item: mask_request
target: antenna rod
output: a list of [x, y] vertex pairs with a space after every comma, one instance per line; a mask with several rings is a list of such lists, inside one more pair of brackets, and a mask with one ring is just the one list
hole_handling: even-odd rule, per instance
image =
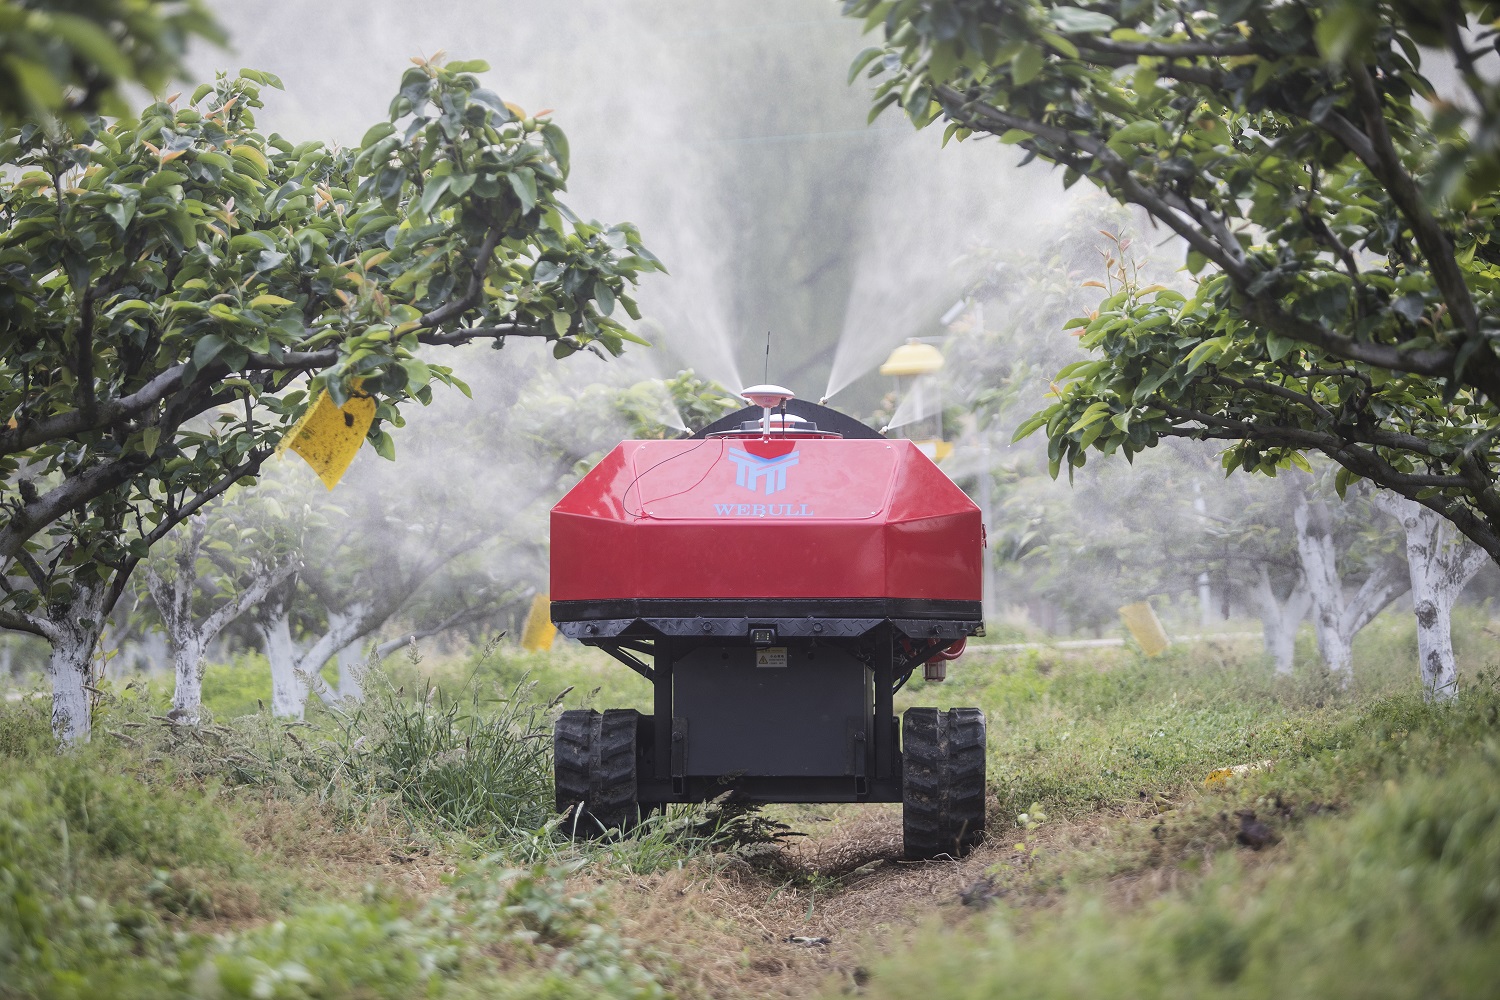
[[763, 376], [763, 383], [769, 383], [769, 366], [771, 347], [771, 331], [768, 329], [765, 357], [765, 364]]

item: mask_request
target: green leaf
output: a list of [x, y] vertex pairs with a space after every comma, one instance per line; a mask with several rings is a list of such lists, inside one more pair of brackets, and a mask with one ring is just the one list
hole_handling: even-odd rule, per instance
[[225, 339], [215, 334], [208, 334], [201, 337], [194, 347], [191, 359], [195, 368], [201, 370], [207, 367], [229, 344]]
[[53, 11], [50, 16], [50, 29], [82, 58], [83, 63], [93, 63], [108, 76], [127, 79], [135, 75], [130, 61], [106, 31], [93, 21], [81, 16]]
[[114, 221], [121, 231], [125, 231], [137, 210], [138, 200], [134, 197], [128, 197], [106, 205], [104, 209], [107, 215]]
[[414, 358], [401, 360], [400, 364], [407, 374], [409, 388], [414, 389], [427, 385], [431, 380], [431, 371], [428, 365], [420, 360]]
[[416, 214], [423, 216], [430, 215], [448, 189], [451, 182], [451, 176], [432, 177], [427, 181], [422, 194], [415, 207]]
[[393, 439], [390, 434], [383, 429], [377, 430], [372, 430], [371, 440], [376, 451], [379, 456], [389, 461], [395, 461], [396, 457]]
[[1297, 346], [1297, 342], [1289, 338], [1283, 337], [1270, 332], [1267, 336], [1267, 350], [1271, 361], [1279, 361]]
[[615, 297], [613, 291], [601, 277], [595, 280], [593, 288], [594, 297], [601, 315], [608, 316], [613, 312], [615, 304]]
[[572, 318], [567, 312], [557, 311], [552, 314], [551, 319], [555, 332], [560, 336], [566, 335], [571, 325]]
[[1049, 416], [1049, 410], [1034, 415], [1021, 423], [1013, 434], [1012, 442], [1020, 441], [1048, 423]]
[[396, 130], [394, 125], [389, 122], [380, 122], [371, 127], [364, 135], [360, 143], [360, 148], [367, 149], [384, 138], [393, 134]]
[[1088, 406], [1084, 412], [1075, 423], [1070, 426], [1064, 433], [1070, 434], [1087, 427], [1109, 415], [1110, 408], [1108, 403], [1101, 401], [1096, 401]]
[[850, 67], [846, 83], [851, 85], [860, 72], [866, 68], [871, 62], [883, 56], [885, 49], [878, 47], [868, 47], [860, 52], [855, 58]]
[[1158, 123], [1152, 120], [1142, 120], [1129, 123], [1115, 132], [1109, 139], [1110, 146], [1151, 142], [1156, 138], [1159, 127]]
[[1324, 58], [1331, 63], [1341, 63], [1352, 53], [1365, 50], [1373, 39], [1379, 23], [1373, 12], [1362, 0], [1339, 0], [1325, 8], [1314, 32], [1316, 43]]
[[534, 173], [528, 168], [523, 167], [511, 172], [506, 175], [509, 185], [521, 204], [521, 211], [523, 215], [529, 213], [536, 204], [537, 196], [537, 187]]
[[1048, 11], [1047, 15], [1052, 24], [1061, 31], [1071, 33], [1093, 33], [1110, 32], [1118, 26], [1118, 22], [1112, 17], [1104, 13], [1073, 7], [1057, 7]]
[[1023, 86], [1035, 78], [1041, 71], [1044, 61], [1044, 54], [1040, 47], [1026, 43], [1011, 61], [1011, 70], [1014, 83], [1018, 86]]
[[885, 109], [896, 103], [899, 99], [900, 95], [898, 91], [892, 90], [884, 95], [875, 102], [867, 116], [867, 124], [873, 123]]

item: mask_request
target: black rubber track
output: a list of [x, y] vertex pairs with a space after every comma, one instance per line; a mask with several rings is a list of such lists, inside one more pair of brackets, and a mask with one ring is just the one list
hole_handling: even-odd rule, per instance
[[934, 708], [911, 708], [904, 714], [902, 740], [904, 845], [907, 859], [914, 860], [964, 856], [983, 839], [985, 819], [985, 717], [978, 708], [956, 708], [943, 713]]
[[564, 826], [582, 836], [597, 836], [614, 829], [627, 829], [638, 820], [637, 787], [637, 731], [639, 715], [635, 710], [573, 710], [564, 712], [554, 727], [554, 771], [556, 808], [561, 814], [577, 807]]

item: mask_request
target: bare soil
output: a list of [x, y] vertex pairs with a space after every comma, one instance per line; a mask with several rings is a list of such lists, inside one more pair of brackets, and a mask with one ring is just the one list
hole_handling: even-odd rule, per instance
[[[1028, 853], [1018, 851], [1009, 831], [994, 831], [989, 842], [960, 861], [907, 862], [902, 858], [900, 805], [801, 808], [786, 821], [808, 835], [756, 861], [709, 859], [660, 875], [599, 881], [628, 935], [675, 964], [672, 986], [682, 993], [713, 997], [805, 997], [820, 991], [852, 990], [865, 980], [870, 959], [910, 943], [919, 932], [963, 921], [981, 909], [1013, 893], [1023, 893], [1027, 903], [1045, 903], [1047, 893], [1030, 884]], [[1046, 839], [1068, 835], [1061, 826]]]

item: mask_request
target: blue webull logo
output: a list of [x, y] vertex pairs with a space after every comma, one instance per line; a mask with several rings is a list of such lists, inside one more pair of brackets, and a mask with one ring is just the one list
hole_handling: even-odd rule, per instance
[[790, 517], [813, 516], [814, 512], [805, 504], [752, 504], [714, 503], [715, 515], [722, 517]]
[[[771, 458], [762, 458], [744, 451], [731, 449], [727, 455], [736, 465], [736, 485], [756, 493], [763, 486], [764, 495], [770, 496], [787, 488], [787, 470], [799, 463], [799, 454], [796, 449], [787, 454]], [[714, 503], [716, 517], [786, 517], [813, 516], [813, 511], [804, 503]]]
[[773, 458], [762, 458], [741, 450], [731, 449], [727, 455], [736, 465], [736, 485], [754, 492], [759, 482], [764, 481], [764, 493], [768, 496], [785, 489], [787, 484], [787, 470], [799, 462], [798, 450]]

